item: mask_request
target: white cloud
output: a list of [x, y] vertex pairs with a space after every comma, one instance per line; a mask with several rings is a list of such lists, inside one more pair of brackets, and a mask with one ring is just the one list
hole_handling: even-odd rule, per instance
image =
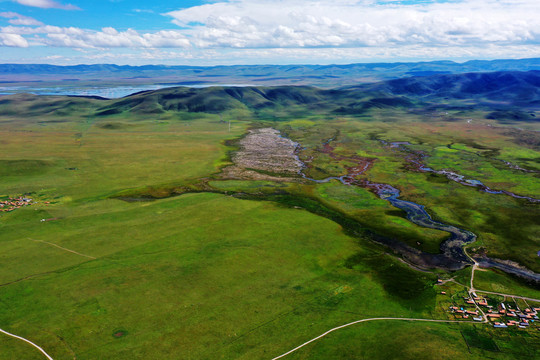
[[133, 12], [140, 13], [146, 13], [153, 14], [154, 12], [153, 10], [147, 9], [134, 9]]
[[76, 6], [69, 4], [62, 4], [56, 1], [50, 0], [16, 0], [14, 1], [22, 5], [41, 8], [53, 8], [67, 10], [80, 10], [80, 8]]
[[17, 25], [32, 26], [44, 25], [43, 23], [35, 19], [13, 12], [0, 12], [0, 17], [10, 19], [8, 22], [13, 25]]
[[25, 40], [22, 36], [15, 34], [8, 34], [0, 33], [0, 46], [17, 47], [25, 48], [29, 46], [29, 45], [26, 39]]
[[450, 45], [479, 46], [494, 42], [502, 44], [531, 43], [540, 43], [540, 3], [536, 0], [507, 1], [493, 0], [482, 0], [422, 3], [414, 5], [405, 5], [390, 1], [385, 2], [344, 0], [324, 1], [292, 0], [232, 0], [198, 6], [167, 13], [176, 25], [187, 27], [193, 42], [200, 47], [263, 48], [346, 47], [363, 47], [420, 44], [427, 46], [446, 46]]
[[179, 30], [164, 30], [153, 33], [140, 33], [136, 30], [130, 29], [121, 32], [111, 27], [104, 28], [100, 31], [96, 31], [72, 27], [60, 27], [48, 25], [36, 27], [10, 26], [0, 28], [0, 33], [7, 34], [12, 34], [22, 36], [34, 35], [33, 40], [37, 43], [54, 47], [70, 47], [79, 49], [84, 48], [185, 48], [191, 46], [189, 41]]
[[[165, 14], [166, 19], [181, 27], [173, 30], [143, 31], [134, 29], [120, 30], [113, 27], [105, 27], [100, 30], [45, 25], [34, 19], [14, 13], [1, 13], [12, 25], [0, 27], [0, 46], [53, 47], [74, 48], [72, 59], [84, 59], [82, 54], [92, 61], [142, 61], [220, 63], [330, 63], [401, 59], [447, 59], [540, 57], [540, 0], [426, 0], [414, 5], [410, 2], [394, 0], [336, 0], [330, 1], [300, 0], [219, 0]], [[62, 3], [49, 0], [16, 0], [27, 5], [66, 8]], [[147, 12], [136, 8], [131, 14]], [[102, 58], [103, 54], [109, 54], [110, 58]]]

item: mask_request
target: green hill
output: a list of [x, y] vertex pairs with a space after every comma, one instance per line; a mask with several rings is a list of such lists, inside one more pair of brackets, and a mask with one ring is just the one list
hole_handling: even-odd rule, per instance
[[490, 112], [489, 119], [509, 119], [515, 121], [536, 121], [536, 116], [515, 115], [535, 111], [540, 105], [540, 71], [511, 72], [473, 73], [452, 75], [444, 74], [406, 78], [331, 90], [305, 86], [242, 87], [214, 87], [200, 88], [178, 87], [136, 93], [120, 99], [110, 100], [94, 97], [40, 96], [26, 94], [5, 96], [0, 99], [0, 110], [6, 115], [23, 115], [33, 117], [47, 115], [68, 116], [76, 112], [101, 117], [113, 116], [124, 113], [144, 115], [156, 115], [173, 112], [213, 114], [238, 111], [251, 116], [267, 116], [272, 111], [279, 111], [281, 116], [294, 116], [305, 110], [326, 114], [364, 115], [373, 110], [398, 108], [412, 110], [429, 108], [450, 109], [469, 109], [474, 105]]

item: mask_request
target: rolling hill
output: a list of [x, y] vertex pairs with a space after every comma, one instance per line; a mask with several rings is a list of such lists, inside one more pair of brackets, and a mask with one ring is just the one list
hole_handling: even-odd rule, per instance
[[108, 116], [126, 113], [146, 115], [173, 112], [202, 113], [220, 113], [230, 111], [244, 111], [254, 116], [277, 110], [290, 115], [302, 109], [329, 114], [364, 114], [371, 109], [400, 108], [408, 109], [439, 108], [439, 109], [461, 107], [465, 109], [476, 107], [491, 111], [490, 118], [497, 119], [508, 119], [516, 121], [538, 121], [530, 114], [540, 106], [540, 71], [517, 72], [512, 70], [503, 72], [454, 74], [419, 76], [335, 89], [327, 89], [305, 86], [243, 87], [213, 87], [201, 88], [175, 87], [152, 91], [143, 91], [120, 99], [112, 100], [94, 97], [41, 96], [22, 94], [1, 97], [0, 109], [5, 114], [25, 114], [29, 116], [37, 116], [45, 114], [68, 115], [75, 109], [87, 111], [89, 115]]
[[[540, 100], [540, 70], [527, 72], [509, 72], [475, 73], [448, 75], [436, 75], [399, 79], [354, 87], [326, 90], [307, 86], [285, 87], [213, 87], [200, 89], [188, 88], [173, 88], [135, 94], [111, 103], [100, 109], [98, 114], [104, 115], [126, 111], [141, 113], [159, 113], [169, 111], [203, 112], [214, 113], [237, 109], [249, 110], [255, 113], [264, 109], [284, 109], [302, 106], [315, 111], [342, 113], [361, 113], [373, 108], [410, 108], [427, 106], [428, 101], [431, 105], [438, 103], [442, 104], [450, 100], [475, 100], [481, 105], [496, 106], [498, 111], [518, 111], [512, 107], [536, 107]], [[524, 120], [524, 117], [512, 116], [516, 120]]]

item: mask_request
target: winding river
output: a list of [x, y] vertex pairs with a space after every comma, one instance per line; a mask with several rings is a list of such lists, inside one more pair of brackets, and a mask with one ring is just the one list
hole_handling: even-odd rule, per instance
[[[375, 183], [364, 180], [358, 180], [356, 176], [361, 175], [368, 170], [371, 163], [359, 162], [359, 166], [348, 168], [348, 174], [341, 176], [334, 176], [323, 179], [317, 179], [309, 178], [303, 171], [307, 166], [304, 162], [300, 175], [307, 180], [318, 183], [325, 183], [336, 180], [347, 186], [357, 186], [370, 189], [381, 198], [389, 202], [395, 207], [406, 212], [408, 220], [420, 226], [447, 232], [451, 235], [440, 246], [441, 253], [435, 254], [423, 252], [395, 239], [383, 238], [375, 240], [391, 248], [409, 262], [422, 268], [431, 268], [436, 267], [451, 270], [457, 270], [473, 264], [474, 260], [466, 254], [463, 247], [475, 241], [477, 236], [469, 231], [447, 224], [433, 220], [423, 205], [400, 199], [400, 190], [388, 184]], [[540, 275], [516, 265], [484, 257], [477, 259], [481, 267], [493, 267], [536, 283], [540, 283]], [[324, 143], [327, 154], [330, 141], [334, 140], [333, 138]], [[511, 193], [514, 197], [525, 198], [530, 201], [535, 199], [517, 196]], [[397, 143], [392, 146], [402, 146], [404, 143]], [[424, 171], [436, 171], [425, 168]], [[356, 158], [348, 160], [359, 160]], [[473, 182], [471, 184], [481, 185]], [[297, 157], [298, 161], [302, 161]]]
[[[426, 166], [421, 161], [425, 156], [425, 155], [417, 151], [412, 150], [406, 147], [406, 145], [412, 145], [408, 142], [393, 142], [389, 143], [381, 140], [382, 143], [403, 152], [412, 155], [406, 158], [406, 160], [413, 165], [416, 170], [422, 172], [428, 172], [444, 176], [450, 180], [466, 186], [478, 188], [481, 191], [491, 194], [501, 194], [513, 197], [519, 199], [524, 199], [534, 203], [540, 202], [540, 199], [516, 194], [505, 190], [498, 190], [492, 189], [480, 181], [475, 179], [469, 179], [462, 175], [450, 170], [436, 170]], [[517, 170], [534, 173], [536, 171], [527, 170], [505, 161], [502, 161], [508, 166]]]
[[434, 254], [423, 252], [397, 240], [386, 238], [380, 238], [376, 241], [391, 248], [413, 264], [422, 268], [430, 268], [437, 267], [449, 270], [458, 270], [474, 263], [463, 251], [463, 246], [468, 243], [474, 242], [476, 238], [474, 234], [468, 231], [460, 229], [454, 226], [434, 221], [422, 205], [400, 199], [400, 191], [391, 185], [360, 181], [353, 178], [356, 174], [349, 174], [337, 177], [329, 177], [321, 180], [309, 178], [302, 171], [301, 175], [306, 179], [318, 183], [325, 183], [335, 180], [340, 181], [343, 185], [358, 186], [371, 189], [382, 199], [389, 201], [393, 206], [406, 212], [408, 220], [420, 226], [444, 231], [450, 233], [450, 237], [441, 244], [441, 254]]

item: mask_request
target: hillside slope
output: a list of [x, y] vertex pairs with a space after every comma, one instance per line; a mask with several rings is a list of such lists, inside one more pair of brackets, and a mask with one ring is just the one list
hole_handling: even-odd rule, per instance
[[537, 118], [527, 113], [536, 111], [540, 106], [540, 71], [519, 72], [507, 71], [487, 73], [448, 74], [406, 78], [329, 90], [305, 86], [245, 87], [214, 87], [200, 88], [178, 87], [136, 93], [120, 99], [110, 100], [92, 97], [40, 96], [25, 94], [5, 96], [0, 99], [0, 110], [4, 115], [15, 114], [31, 116], [38, 116], [46, 114], [61, 116], [68, 115], [77, 110], [84, 110], [88, 115], [109, 116], [125, 113], [146, 115], [173, 112], [202, 113], [220, 113], [230, 111], [240, 111], [255, 116], [279, 111], [280, 116], [294, 115], [298, 111], [311, 111], [324, 114], [364, 114], [373, 109], [398, 108], [413, 110], [434, 107], [441, 109], [456, 107], [471, 109], [475, 106], [492, 112], [490, 119], [501, 119], [505, 118], [521, 121], [535, 121]]
[[447, 97], [457, 99], [473, 98], [478, 99], [482, 98], [495, 101], [501, 101], [525, 104], [536, 101], [540, 98], [540, 71], [519, 72], [511, 71], [483, 73], [472, 73], [449, 75], [436, 75], [424, 77], [414, 77], [392, 80], [372, 85], [349, 88], [349, 90], [355, 89], [367, 91], [379, 91], [395, 95], [418, 96], [434, 99]]

